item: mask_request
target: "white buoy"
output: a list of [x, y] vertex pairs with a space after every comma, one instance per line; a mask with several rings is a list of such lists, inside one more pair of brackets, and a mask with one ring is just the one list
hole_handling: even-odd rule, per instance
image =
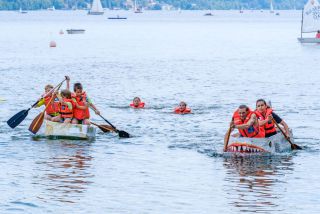
[[56, 42], [55, 41], [51, 41], [50, 43], [50, 47], [56, 47]]

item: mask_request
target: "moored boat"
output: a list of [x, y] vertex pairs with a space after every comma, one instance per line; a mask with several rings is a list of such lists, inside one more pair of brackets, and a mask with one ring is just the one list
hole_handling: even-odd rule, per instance
[[[241, 137], [237, 138], [233, 137], [230, 138], [229, 143], [227, 147], [227, 152], [236, 153], [246, 153], [250, 154], [267, 153], [278, 153], [291, 151], [291, 146], [289, 142], [288, 142], [281, 132], [280, 132], [275, 135], [268, 138], [247, 138]], [[291, 141], [293, 141], [292, 134], [291, 132]]]
[[91, 126], [79, 124], [61, 123], [49, 121], [45, 120], [37, 136], [41, 137], [45, 137], [57, 139], [63, 138], [66, 139], [76, 139], [91, 140], [95, 139], [96, 133], [96, 128], [93, 126]]
[[81, 34], [85, 33], [85, 30], [83, 29], [68, 29], [66, 30], [68, 34]]

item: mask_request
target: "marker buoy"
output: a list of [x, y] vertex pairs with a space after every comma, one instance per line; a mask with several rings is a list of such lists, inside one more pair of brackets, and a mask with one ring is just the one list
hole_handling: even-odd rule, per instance
[[62, 34], [60, 35], [64, 34], [64, 31], [63, 30], [60, 30], [59, 34]]
[[56, 42], [55, 41], [51, 41], [50, 43], [50, 47], [56, 47]]

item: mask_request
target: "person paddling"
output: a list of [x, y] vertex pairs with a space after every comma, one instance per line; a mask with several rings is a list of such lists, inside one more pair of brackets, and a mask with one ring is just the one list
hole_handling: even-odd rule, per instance
[[[45, 92], [42, 98], [41, 98], [36, 106], [37, 107], [39, 107], [43, 105], [46, 106], [48, 105], [47, 109], [46, 108], [46, 113], [44, 118], [47, 120], [53, 120], [51, 119], [59, 115], [59, 100], [56, 95], [52, 95], [55, 97], [52, 100], [51, 99], [51, 98], [53, 91], [52, 91], [54, 87], [50, 84], [49, 84], [45, 86]], [[65, 76], [67, 84], [67, 89], [69, 88], [69, 84], [70, 80], [69, 76]], [[48, 104], [50, 100], [52, 101], [51, 102], [49, 105]]]
[[74, 92], [72, 95], [72, 97], [73, 101], [77, 104], [74, 110], [73, 115], [72, 123], [75, 124], [79, 124], [90, 125], [90, 120], [89, 122], [90, 115], [88, 106], [89, 107], [90, 107], [94, 110], [97, 115], [100, 115], [100, 111], [99, 111], [88, 97], [86, 93], [86, 92], [83, 91], [83, 87], [81, 83], [75, 83], [74, 86]]
[[[251, 111], [249, 107], [245, 105], [240, 105], [236, 111], [234, 112], [230, 126], [231, 128], [231, 132], [236, 128], [240, 132], [231, 136], [235, 137], [239, 137], [258, 138], [263, 138], [265, 134], [264, 135], [264, 130], [261, 126], [260, 128], [256, 115], [253, 111]], [[229, 131], [228, 131], [225, 136], [225, 145], [227, 144], [226, 142], [229, 136]]]
[[286, 136], [287, 137], [289, 138], [290, 136], [289, 128], [286, 122], [282, 119], [275, 113], [273, 111], [271, 107], [267, 106], [266, 101], [263, 99], [258, 99], [256, 102], [256, 107], [255, 114], [257, 115], [259, 123], [260, 126], [264, 127], [265, 133], [265, 137], [267, 138], [277, 134], [276, 126], [272, 120], [273, 119], [279, 124], [280, 124], [284, 127]]
[[133, 100], [133, 101], [130, 105], [130, 107], [135, 108], [144, 108], [145, 104], [144, 101], [143, 103], [139, 97], [135, 97]]
[[57, 93], [56, 95], [59, 100], [59, 115], [55, 117], [52, 118], [52, 121], [55, 122], [71, 123], [73, 117], [73, 113], [75, 105], [71, 98], [71, 92], [67, 89], [61, 91], [60, 95]]
[[175, 108], [174, 111], [175, 114], [187, 114], [191, 113], [191, 109], [187, 107], [187, 103], [183, 101], [181, 101], [178, 107]]

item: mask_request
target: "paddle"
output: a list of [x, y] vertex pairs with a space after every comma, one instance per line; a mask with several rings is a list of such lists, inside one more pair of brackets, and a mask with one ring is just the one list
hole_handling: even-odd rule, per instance
[[106, 132], [110, 132], [115, 131], [111, 126], [105, 125], [100, 125], [93, 122], [89, 122], [92, 124], [96, 126], [101, 130], [106, 133]]
[[276, 124], [276, 125], [286, 139], [291, 145], [291, 149], [294, 150], [302, 150], [302, 147], [299, 146], [291, 142], [290, 138], [288, 137], [287, 136], [279, 125], [275, 120], [276, 119], [272, 119], [273, 123]]
[[101, 115], [99, 114], [100, 117], [104, 120], [113, 128], [116, 133], [118, 133], [120, 138], [128, 138], [130, 137], [129, 133], [125, 132], [126, 131], [116, 129], [116, 127], [114, 126], [106, 119]]
[[[34, 119], [30, 125], [28, 130], [34, 134], [36, 134], [39, 130], [42, 125], [44, 118], [45, 112], [47, 108], [51, 103], [55, 95], [54, 96], [54, 92], [53, 92], [49, 101], [47, 105], [46, 105], [44, 110], [39, 114]], [[58, 91], [63, 83], [62, 81], [58, 86], [59, 87], [55, 90]]]
[[226, 152], [227, 150], [227, 148], [229, 141], [232, 129], [232, 127], [231, 122], [227, 133], [227, 138], [224, 144], [224, 148], [223, 151]]
[[[23, 110], [19, 112], [10, 118], [7, 122], [8, 126], [12, 127], [10, 128], [14, 128], [16, 127], [25, 119], [28, 114], [29, 110], [33, 108], [37, 105], [40, 100], [39, 98], [31, 107], [26, 110]], [[42, 96], [44, 97], [51, 93], [61, 84], [66, 80], [64, 80], [60, 83], [46, 94]]]

